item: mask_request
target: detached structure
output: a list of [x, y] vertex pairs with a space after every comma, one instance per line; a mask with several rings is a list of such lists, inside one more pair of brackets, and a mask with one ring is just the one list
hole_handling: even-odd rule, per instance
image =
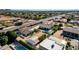
[[75, 27], [71, 28], [72, 27], [68, 27], [63, 29], [63, 33], [62, 33], [64, 37], [69, 37], [70, 38], [79, 40], [79, 27]]

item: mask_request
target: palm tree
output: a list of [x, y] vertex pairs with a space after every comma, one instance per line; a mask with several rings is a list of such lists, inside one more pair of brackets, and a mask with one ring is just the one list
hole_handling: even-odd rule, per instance
[[67, 50], [72, 50], [72, 46], [70, 42], [71, 41], [68, 41], [65, 48]]

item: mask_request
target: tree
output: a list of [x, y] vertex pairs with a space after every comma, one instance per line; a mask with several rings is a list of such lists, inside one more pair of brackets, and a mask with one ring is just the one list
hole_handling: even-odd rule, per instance
[[62, 27], [64, 25], [60, 24], [59, 23], [59, 27]]
[[39, 32], [39, 29], [34, 29], [34, 32]]
[[46, 34], [42, 35], [39, 39], [41, 41], [42, 41], [46, 38]]
[[70, 41], [69, 43], [68, 41], [67, 44], [70, 48], [71, 44]]
[[0, 32], [0, 36], [2, 36], [6, 34], [2, 32], [1, 34]]
[[71, 14], [70, 19], [74, 20], [75, 18], [73, 14], [72, 16]]
[[66, 47], [65, 46], [66, 50], [72, 50], [72, 46], [70, 42], [67, 42]]
[[15, 38], [16, 40], [17, 34], [13, 31], [9, 31], [5, 34], [8, 36], [8, 44], [12, 44], [10, 43], [14, 42]]
[[68, 17], [67, 22], [71, 21], [70, 17], [69, 19]]
[[60, 30], [63, 25], [61, 24], [58, 25], [58, 30]]
[[59, 28], [59, 26], [58, 25], [54, 25], [52, 28], [52, 31], [53, 29], [55, 33]]
[[0, 39], [0, 44], [1, 46], [6, 45], [8, 41], [8, 37], [6, 36], [1, 36]]

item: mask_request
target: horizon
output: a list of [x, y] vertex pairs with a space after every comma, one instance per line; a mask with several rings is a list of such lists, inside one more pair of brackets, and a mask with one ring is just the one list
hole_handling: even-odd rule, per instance
[[1, 10], [16, 10], [21, 11], [19, 10], [31, 11], [79, 11], [79, 9], [0, 9]]

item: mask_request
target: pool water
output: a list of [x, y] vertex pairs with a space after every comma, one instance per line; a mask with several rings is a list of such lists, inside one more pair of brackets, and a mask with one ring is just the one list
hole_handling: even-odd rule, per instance
[[48, 29], [41, 29], [45, 32], [48, 32], [50, 30]]
[[16, 41], [14, 42], [15, 46], [15, 49], [18, 50], [29, 50], [29, 49], [25, 47]]
[[16, 50], [28, 50], [28, 49], [22, 46], [16, 46], [16, 48], [15, 46]]

